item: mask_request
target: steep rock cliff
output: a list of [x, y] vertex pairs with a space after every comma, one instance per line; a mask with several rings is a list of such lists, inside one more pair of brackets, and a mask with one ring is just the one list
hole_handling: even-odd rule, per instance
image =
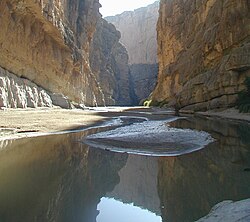
[[155, 85], [157, 76], [157, 47], [156, 26], [158, 15], [159, 2], [158, 1], [148, 6], [137, 9], [134, 11], [127, 11], [121, 14], [114, 16], [106, 17], [105, 19], [114, 25], [121, 33], [121, 43], [125, 46], [127, 50], [129, 55], [130, 73], [130, 82], [134, 103], [134, 104], [138, 104], [140, 100], [146, 98], [152, 91]]
[[129, 69], [130, 73], [131, 96], [133, 100], [133, 104], [136, 105], [140, 104], [144, 99], [148, 97], [153, 90], [154, 90], [157, 78], [158, 68], [158, 64], [132, 64], [134, 65], [130, 65]]
[[93, 40], [91, 45], [90, 60], [90, 64], [92, 71], [96, 77], [97, 80], [104, 95], [105, 105], [131, 105], [131, 102], [129, 88], [130, 88], [129, 81], [129, 75], [128, 56], [127, 52], [125, 48], [119, 41], [121, 36], [119, 31], [117, 31], [115, 27], [104, 19], [100, 19], [97, 24], [96, 29]]
[[78, 0], [74, 1], [70, 0], [54, 0], [50, 1], [46, 0], [20, 0], [2, 0], [0, 3], [0, 25], [1, 29], [0, 36], [0, 67], [14, 74], [19, 77], [23, 77], [31, 81], [49, 92], [64, 94], [71, 100], [89, 105], [103, 104], [103, 96], [95, 77], [91, 71], [89, 64], [89, 46], [95, 29], [95, 25], [100, 16], [99, 11], [100, 3], [96, 0]]
[[177, 107], [195, 110], [203, 110], [233, 105], [237, 97], [237, 93], [245, 87], [243, 83], [246, 76], [250, 76], [250, 6], [249, 1], [241, 0], [228, 0], [224, 1], [216, 0], [207, 0], [197, 1], [189, 0], [185, 1], [169, 0], [161, 0], [160, 4], [159, 17], [157, 28], [158, 36], [158, 51], [159, 67], [158, 84], [153, 94], [153, 100], [156, 102], [164, 102]]

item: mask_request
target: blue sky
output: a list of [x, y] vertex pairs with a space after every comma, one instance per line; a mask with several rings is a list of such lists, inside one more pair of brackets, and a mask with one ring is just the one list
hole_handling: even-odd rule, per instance
[[136, 9], [141, 7], [146, 6], [150, 4], [155, 2], [157, 0], [122, 0], [100, 0], [98, 1], [102, 4], [102, 8], [100, 8], [100, 11], [103, 16], [104, 17], [119, 14], [125, 11], [128, 11]]
[[97, 208], [100, 212], [98, 216], [97, 217], [97, 222], [162, 222], [162, 221], [161, 217], [156, 215], [148, 210], [139, 208], [140, 207], [133, 206], [133, 204], [125, 204], [121, 202], [111, 198], [104, 198], [106, 197], [102, 198]]

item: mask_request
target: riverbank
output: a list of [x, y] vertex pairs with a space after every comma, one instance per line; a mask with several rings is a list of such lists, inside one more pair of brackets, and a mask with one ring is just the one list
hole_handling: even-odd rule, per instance
[[239, 110], [238, 110], [234, 108], [228, 108], [230, 109], [222, 110], [212, 110], [204, 112], [197, 112], [193, 114], [196, 116], [200, 116], [213, 117], [223, 119], [232, 120], [237, 121], [246, 122], [250, 123], [250, 113], [240, 113]]
[[235, 222], [239, 221], [244, 222], [249, 222], [250, 220], [250, 199], [247, 199], [235, 202], [229, 200], [219, 203], [213, 207], [208, 215], [202, 218], [195, 222], [218, 222], [222, 221], [229, 222]]
[[70, 110], [58, 108], [40, 108], [36, 109], [8, 109], [0, 110], [0, 140], [13, 139], [27, 137], [31, 137], [53, 133], [72, 130], [82, 128], [91, 125], [95, 124], [98, 122], [102, 121], [107, 118], [99, 115], [98, 116], [98, 112], [92, 112], [87, 110], [75, 109]]
[[[74, 109], [48, 108], [26, 109], [4, 109], [0, 110], [0, 140], [15, 139], [26, 137], [32, 137], [62, 132], [67, 132], [71, 130], [74, 130], [97, 124], [99, 122], [107, 120], [107, 118], [111, 118], [115, 115], [123, 115], [120, 113], [127, 111], [126, 114], [131, 113], [136, 113], [151, 112], [157, 115], [171, 114], [172, 113], [168, 110], [157, 108], [135, 107], [109, 107], [105, 108], [96, 108], [83, 110], [81, 109]], [[238, 110], [233, 108], [221, 111], [216, 111], [198, 112], [191, 115], [204, 117], [208, 117], [238, 121], [250, 122], [250, 114], [243, 114], [238, 112]], [[105, 113], [105, 115], [101, 114]]]

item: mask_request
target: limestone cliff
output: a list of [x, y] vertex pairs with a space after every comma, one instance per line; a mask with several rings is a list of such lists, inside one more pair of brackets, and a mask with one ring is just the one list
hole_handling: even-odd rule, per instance
[[246, 76], [250, 76], [250, 6], [249, 1], [243, 0], [203, 0], [199, 1], [187, 0], [161, 0], [160, 4], [159, 17], [157, 28], [158, 38], [158, 51], [159, 67], [158, 84], [153, 93], [153, 100], [156, 102], [164, 102], [182, 109], [203, 110], [221, 107], [226, 107], [234, 104], [238, 92], [244, 88], [243, 82]]
[[15, 75], [29, 80], [49, 92], [64, 94], [71, 100], [89, 105], [103, 104], [103, 96], [95, 77], [91, 71], [89, 64], [89, 46], [95, 29], [95, 25], [100, 16], [99, 11], [100, 3], [96, 0], [54, 0], [50, 1], [46, 0], [1, 0], [0, 5], [0, 25], [1, 29], [0, 36], [0, 67]]
[[106, 17], [105, 19], [114, 25], [121, 33], [121, 43], [125, 46], [127, 50], [129, 55], [130, 73], [130, 83], [132, 91], [131, 92], [134, 100], [134, 104], [138, 104], [140, 100], [146, 98], [152, 91], [155, 85], [156, 80], [157, 76], [157, 55], [156, 26], [158, 15], [159, 2], [158, 1], [146, 7], [140, 8], [134, 11], [128, 11], [118, 15], [114, 16]]
[[11, 73], [1, 68], [0, 69], [0, 107], [13, 108], [25, 108], [30, 107], [34, 108], [39, 107], [52, 107], [52, 100], [50, 96], [46, 91], [39, 87], [35, 84], [28, 80], [23, 78], [19, 78]]
[[125, 48], [119, 41], [121, 36], [119, 31], [117, 31], [115, 27], [104, 19], [100, 19], [97, 24], [96, 29], [93, 40], [91, 45], [90, 60], [90, 64], [92, 71], [96, 77], [97, 80], [104, 95], [105, 105], [131, 105], [131, 102], [129, 88], [130, 88], [129, 81], [129, 75], [128, 56], [127, 52]]

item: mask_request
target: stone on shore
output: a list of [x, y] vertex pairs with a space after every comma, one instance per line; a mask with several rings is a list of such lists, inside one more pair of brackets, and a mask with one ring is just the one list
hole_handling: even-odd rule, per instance
[[198, 220], [197, 222], [237, 222], [249, 222], [250, 220], [250, 198], [245, 200], [234, 202], [229, 200], [221, 202], [214, 206], [208, 215]]

